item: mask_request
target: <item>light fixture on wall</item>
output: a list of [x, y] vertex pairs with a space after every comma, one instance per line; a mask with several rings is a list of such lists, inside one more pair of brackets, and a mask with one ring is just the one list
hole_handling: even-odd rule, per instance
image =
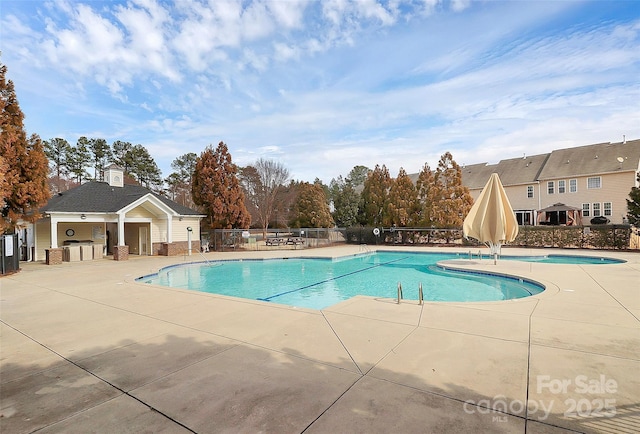
[[179, 221], [183, 221], [183, 217], [181, 215], [179, 218]]
[[81, 214], [80, 218], [83, 220], [87, 219], [86, 218], [86, 215], [85, 214]]

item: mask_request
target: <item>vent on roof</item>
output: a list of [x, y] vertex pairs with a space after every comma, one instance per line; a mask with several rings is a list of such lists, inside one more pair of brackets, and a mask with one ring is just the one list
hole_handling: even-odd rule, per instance
[[595, 155], [595, 159], [598, 159], [598, 155]]
[[622, 144], [626, 144], [626, 135], [623, 135], [623, 139]]

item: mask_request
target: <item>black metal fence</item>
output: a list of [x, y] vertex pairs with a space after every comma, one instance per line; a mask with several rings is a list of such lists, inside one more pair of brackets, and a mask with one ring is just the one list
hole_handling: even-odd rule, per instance
[[[377, 245], [480, 246], [476, 240], [465, 239], [461, 228], [444, 228], [351, 227], [341, 228], [269, 229], [264, 235], [262, 230], [241, 230], [237, 229], [217, 230], [203, 234], [212, 249], [219, 251], [235, 250], [239, 248], [253, 250], [280, 248], [298, 248], [327, 246], [339, 243]], [[640, 250], [640, 231], [629, 225], [590, 225], [586, 226], [519, 226], [519, 236], [508, 245], [524, 247], [584, 248], [614, 250]]]
[[321, 247], [344, 242], [344, 238], [341, 230], [333, 228], [297, 228], [285, 229], [280, 228], [276, 229], [268, 229], [265, 233], [259, 229], [244, 230], [240, 229], [219, 229], [209, 232], [202, 232], [203, 242], [208, 241], [210, 249], [217, 251], [227, 251], [239, 249], [250, 250], [270, 250], [276, 248], [288, 248], [295, 249], [311, 247]]
[[[534, 247], [585, 248], [614, 250], [635, 250], [640, 249], [640, 232], [629, 225], [589, 225], [587, 226], [519, 226], [519, 236], [509, 246]], [[464, 238], [462, 229], [422, 228], [390, 228], [352, 227], [344, 230], [346, 242], [353, 244], [392, 245], [449, 245], [476, 246], [480, 244], [475, 240]]]
[[7, 274], [15, 272], [19, 270], [19, 263], [20, 253], [18, 247], [18, 234], [12, 234], [10, 235], [4, 235], [0, 236], [0, 274]]
[[474, 244], [464, 239], [462, 230], [458, 228], [449, 229], [427, 228], [399, 228], [395, 227], [387, 228], [365, 227], [352, 227], [344, 229], [346, 243], [357, 244], [382, 245], [447, 245]]

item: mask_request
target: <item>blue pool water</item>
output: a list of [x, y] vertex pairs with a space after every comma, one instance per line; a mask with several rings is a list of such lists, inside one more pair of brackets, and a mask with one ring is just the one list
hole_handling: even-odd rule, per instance
[[449, 271], [436, 266], [437, 261], [464, 258], [464, 255], [432, 253], [378, 252], [336, 259], [312, 259], [306, 258], [286, 259], [221, 261], [168, 267], [153, 275], [140, 278], [142, 282], [244, 298], [261, 300], [300, 307], [322, 309], [357, 295], [365, 295], [386, 298], [396, 298], [398, 282], [402, 283], [404, 299], [417, 300], [419, 284], [423, 286], [424, 299], [430, 301], [491, 301], [521, 298], [540, 293], [545, 289], [542, 285], [524, 279], [504, 277], [468, 272]]
[[513, 260], [517, 260], [531, 262], [561, 264], [575, 264], [579, 265], [600, 264], [617, 264], [626, 262], [626, 261], [613, 258], [599, 257], [576, 256], [570, 255], [549, 255], [547, 256], [504, 256], [500, 259]]

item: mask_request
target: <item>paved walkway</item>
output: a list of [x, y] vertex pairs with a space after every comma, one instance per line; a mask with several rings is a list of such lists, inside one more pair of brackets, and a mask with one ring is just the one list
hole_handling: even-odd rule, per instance
[[[135, 283], [134, 278], [185, 260], [181, 257], [142, 257], [123, 262], [108, 260], [47, 266], [28, 262], [17, 275], [0, 278], [1, 375], [0, 426], [1, 433], [46, 432], [190, 432], [341, 433], [506, 432], [525, 433], [606, 432], [640, 432], [640, 253], [582, 252], [578, 253], [624, 258], [628, 263], [612, 265], [562, 265], [505, 261], [456, 261], [456, 266], [520, 275], [547, 284], [546, 292], [528, 299], [486, 303], [416, 303], [358, 297], [321, 311], [310, 310]], [[344, 246], [298, 251], [208, 253], [207, 259], [298, 256], [336, 256], [357, 253], [360, 247]], [[542, 250], [507, 249], [508, 254], [544, 254]]]

